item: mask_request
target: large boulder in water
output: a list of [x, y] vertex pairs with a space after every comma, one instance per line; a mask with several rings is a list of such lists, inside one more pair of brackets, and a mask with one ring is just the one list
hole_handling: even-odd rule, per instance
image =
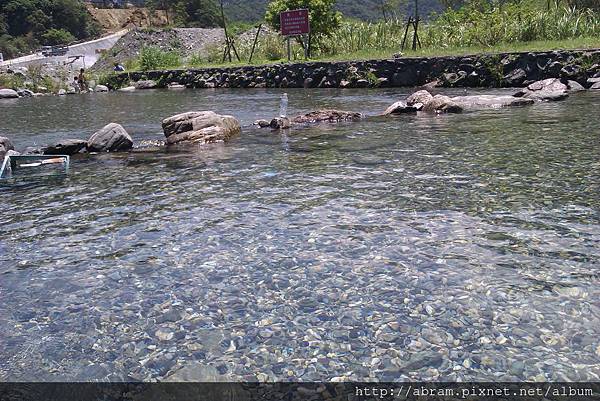
[[451, 98], [452, 101], [465, 110], [476, 109], [497, 108], [529, 105], [534, 103], [533, 99], [510, 96], [484, 95], [473, 95], [469, 96], [460, 96]]
[[0, 165], [3, 161], [6, 153], [11, 150], [14, 150], [14, 147], [12, 143], [8, 138], [0, 136]]
[[304, 124], [325, 122], [334, 123], [344, 121], [357, 121], [362, 118], [362, 114], [357, 112], [351, 112], [336, 110], [325, 109], [311, 112], [303, 115], [297, 116], [292, 119], [292, 123], [299, 124]]
[[14, 91], [16, 90], [8, 89], [0, 89], [0, 99], [11, 98], [17, 98], [19, 97], [18, 92]]
[[537, 81], [529, 85], [515, 94], [514, 97], [522, 97], [542, 101], [555, 101], [562, 100], [568, 97], [568, 85], [564, 83], [558, 78], [550, 78], [541, 81]]
[[464, 109], [459, 105], [451, 98], [447, 96], [441, 95], [436, 95], [428, 102], [424, 105], [423, 110], [427, 112], [444, 113], [461, 113]]
[[433, 96], [426, 90], [419, 90], [406, 98], [406, 104], [409, 106], [413, 106], [419, 103], [423, 105], [427, 104], [427, 103], [433, 99]]
[[165, 119], [162, 123], [163, 130], [169, 144], [174, 144], [182, 142], [204, 143], [225, 142], [241, 132], [241, 127], [239, 121], [233, 117], [228, 115], [220, 115], [211, 111], [198, 111], [179, 114]]
[[55, 144], [46, 146], [42, 150], [43, 155], [72, 155], [76, 154], [80, 152], [87, 147], [87, 141], [78, 139], [67, 139], [59, 142]]
[[418, 110], [418, 108], [411, 105], [411, 106], [407, 105], [407, 103], [403, 101], [397, 101], [386, 109], [383, 115], [393, 115], [397, 114], [416, 113]]
[[130, 150], [133, 146], [133, 141], [131, 137], [120, 124], [110, 123], [92, 135], [87, 142], [87, 150], [90, 152], [113, 152]]

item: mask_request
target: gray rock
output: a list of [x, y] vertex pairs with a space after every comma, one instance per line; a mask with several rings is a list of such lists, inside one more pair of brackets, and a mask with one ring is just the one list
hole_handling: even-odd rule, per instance
[[87, 141], [78, 139], [67, 139], [59, 142], [55, 144], [47, 146], [42, 149], [42, 153], [46, 155], [73, 155], [78, 153], [87, 147]]
[[139, 90], [146, 89], [152, 89], [157, 88], [158, 85], [156, 81], [152, 80], [141, 80], [143, 81], [138, 81], [134, 83], [135, 90], [136, 89], [141, 89]]
[[417, 103], [420, 103], [424, 105], [428, 103], [429, 101], [433, 99], [433, 96], [426, 90], [420, 90], [416, 92], [415, 92], [406, 98], [406, 103], [408, 106], [412, 106]]
[[136, 90], [137, 89], [133, 86], [129, 86], [127, 87], [126, 87], [118, 89], [118, 91], [123, 92], [131, 92]]
[[568, 90], [571, 92], [584, 91], [585, 89], [582, 85], [577, 82], [577, 81], [570, 80], [567, 82]]
[[423, 106], [423, 111], [439, 113], [461, 113], [464, 109], [450, 98], [450, 97], [442, 95], [436, 95], [428, 102]]
[[131, 137], [121, 125], [114, 123], [110, 123], [92, 135], [87, 143], [87, 150], [90, 152], [106, 152], [127, 151], [133, 147], [133, 141]]
[[96, 85], [94, 89], [95, 92], [108, 92], [109, 90], [109, 88], [107, 86], [103, 85]]
[[593, 84], [589, 89], [594, 90], [600, 90], [600, 82], [597, 82]]
[[2, 162], [7, 152], [8, 152], [15, 149], [12, 143], [8, 138], [4, 137], [0, 137], [0, 165]]
[[440, 86], [440, 81], [436, 79], [421, 86], [424, 88], [427, 89], [432, 89], [436, 88]]
[[64, 89], [60, 89], [57, 94], [60, 96], [63, 96], [67, 94], [67, 91]]
[[173, 90], [178, 90], [187, 88], [184, 86], [186, 85], [176, 84], [170, 84], [169, 86], [168, 84], [168, 89]]
[[520, 86], [524, 82], [527, 77], [527, 76], [526, 72], [522, 69], [521, 68], [517, 68], [517, 69], [510, 71], [507, 75], [503, 77], [503, 80], [507, 86]]
[[266, 120], [262, 119], [258, 120], [257, 120], [252, 124], [258, 126], [261, 128], [265, 128], [270, 126], [270, 122]]
[[303, 115], [297, 116], [292, 119], [292, 123], [299, 124], [303, 124], [325, 122], [330, 122], [332, 123], [344, 121], [356, 121], [362, 119], [362, 115], [361, 113], [327, 109], [324, 109], [311, 112]]
[[514, 96], [528, 98], [541, 101], [556, 101], [563, 100], [568, 97], [568, 87], [559, 78], [551, 78], [540, 81], [537, 81], [529, 85], [515, 94]]
[[464, 110], [474, 109], [497, 108], [529, 105], [534, 103], [533, 99], [510, 96], [482, 95], [472, 95], [470, 96], [464, 96], [452, 97], [451, 100], [453, 101]]
[[28, 89], [18, 89], [17, 92], [20, 97], [32, 97], [34, 96], [34, 92]]
[[269, 127], [273, 129], [287, 129], [291, 127], [291, 122], [289, 118], [285, 117], [278, 117], [273, 119], [272, 119], [270, 123], [269, 122]]
[[6, 137], [4, 137], [0, 136], [0, 145], [4, 150], [5, 152], [9, 150], [14, 150], [14, 146], [10, 140]]
[[171, 375], [164, 380], [166, 382], [225, 382], [230, 381], [229, 376], [220, 374], [218, 370], [213, 366], [194, 361], [188, 364]]
[[198, 111], [196, 112], [189, 112], [176, 115], [163, 120], [162, 125], [168, 144], [173, 144], [183, 142], [206, 143], [221, 142], [225, 142], [241, 132], [241, 127], [239, 121], [231, 116], [217, 114], [211, 111]]
[[19, 96], [17, 92], [17, 91], [10, 89], [0, 89], [0, 99], [14, 98], [18, 98]]
[[417, 107], [409, 106], [403, 101], [397, 101], [386, 109], [383, 114], [384, 115], [414, 113], [418, 111]]
[[32, 147], [28, 147], [23, 150], [25, 151], [21, 152], [25, 155], [36, 155], [43, 154], [42, 149], [43, 148]]

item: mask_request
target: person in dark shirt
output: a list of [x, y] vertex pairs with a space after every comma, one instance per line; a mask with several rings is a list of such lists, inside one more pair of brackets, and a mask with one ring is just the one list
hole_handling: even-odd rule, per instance
[[86, 77], [85, 76], [85, 69], [81, 67], [80, 72], [78, 78], [79, 83], [81, 92], [85, 92], [88, 90], [88, 86]]

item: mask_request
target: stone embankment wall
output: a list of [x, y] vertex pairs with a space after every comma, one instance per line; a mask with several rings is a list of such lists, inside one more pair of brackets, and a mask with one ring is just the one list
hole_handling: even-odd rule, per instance
[[402, 58], [397, 59], [339, 62], [314, 62], [221, 68], [207, 68], [123, 73], [113, 78], [110, 84], [113, 88], [122, 87], [141, 80], [155, 80], [160, 88], [173, 84], [181, 84], [191, 88], [213, 88], [217, 87], [232, 88], [286, 87], [295, 88], [342, 88], [418, 86], [437, 81], [437, 86], [448, 87], [518, 87], [547, 78], [562, 78], [579, 82], [584, 86], [589, 86], [587, 79], [600, 76], [600, 49], [586, 50], [492, 54], [440, 57]]

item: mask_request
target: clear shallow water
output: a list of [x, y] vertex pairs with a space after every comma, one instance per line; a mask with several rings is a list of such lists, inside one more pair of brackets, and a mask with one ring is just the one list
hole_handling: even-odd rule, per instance
[[[511, 110], [485, 111], [445, 116], [408, 116], [294, 130], [287, 136], [246, 128], [241, 136], [228, 144], [181, 150], [86, 157], [74, 160], [67, 179], [0, 189], [0, 380], [160, 380], [177, 372], [175, 378], [210, 379], [222, 374], [235, 380], [406, 379], [457, 380], [597, 380], [600, 375], [600, 175], [598, 115], [600, 96], [585, 93], [561, 102]], [[238, 116], [243, 125], [275, 114], [281, 91], [206, 91], [177, 92], [157, 91], [9, 101], [1, 103], [0, 131], [22, 148], [68, 137], [85, 138], [109, 121], [121, 122], [137, 141], [161, 139], [160, 119], [182, 111], [209, 109]], [[290, 91], [290, 110], [294, 113], [326, 106], [375, 114], [406, 94], [402, 91]]]

